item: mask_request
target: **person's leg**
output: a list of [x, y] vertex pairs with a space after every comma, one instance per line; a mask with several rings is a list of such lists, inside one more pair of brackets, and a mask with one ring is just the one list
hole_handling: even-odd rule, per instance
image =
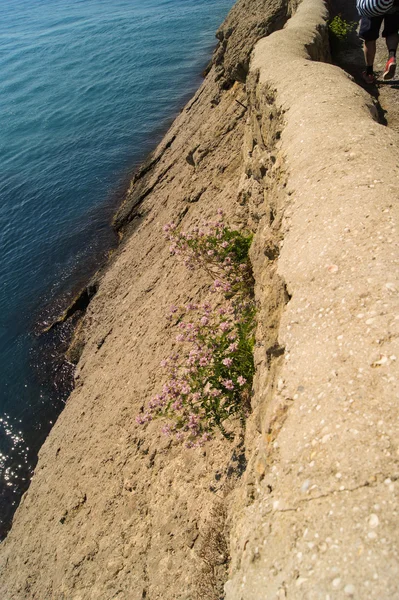
[[383, 75], [383, 80], [388, 80], [394, 77], [396, 69], [396, 53], [399, 41], [399, 37], [398, 33], [399, 27], [399, 12], [386, 15], [384, 21], [384, 27], [383, 36], [386, 40], [387, 49], [389, 54]]
[[388, 51], [392, 56], [396, 56], [396, 53], [399, 42], [399, 36], [397, 32], [386, 37], [386, 43]]
[[365, 40], [364, 43], [364, 52], [366, 67], [370, 68], [372, 72], [376, 53], [376, 40]]
[[360, 23], [359, 37], [364, 40], [364, 54], [366, 66], [366, 71], [363, 72], [362, 76], [365, 81], [370, 84], [375, 82], [375, 77], [373, 68], [376, 51], [376, 41], [378, 38], [380, 29], [383, 19], [382, 15], [381, 17], [376, 17], [370, 18], [366, 17], [362, 17]]

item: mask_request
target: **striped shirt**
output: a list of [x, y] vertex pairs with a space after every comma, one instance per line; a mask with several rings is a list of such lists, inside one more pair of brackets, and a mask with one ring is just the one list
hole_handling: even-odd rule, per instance
[[392, 9], [395, 0], [357, 0], [356, 4], [358, 12], [361, 16], [370, 17], [374, 17], [384, 15]]

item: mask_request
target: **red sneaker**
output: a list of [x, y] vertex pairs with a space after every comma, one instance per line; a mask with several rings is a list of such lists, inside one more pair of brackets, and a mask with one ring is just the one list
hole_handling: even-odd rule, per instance
[[363, 72], [362, 73], [362, 77], [364, 81], [368, 84], [375, 84], [376, 82], [376, 78], [374, 74], [374, 73], [369, 74], [365, 71]]
[[390, 57], [392, 58], [389, 58], [386, 64], [384, 73], [383, 74], [383, 79], [384, 81], [392, 79], [394, 77], [396, 69], [396, 58], [394, 57]]

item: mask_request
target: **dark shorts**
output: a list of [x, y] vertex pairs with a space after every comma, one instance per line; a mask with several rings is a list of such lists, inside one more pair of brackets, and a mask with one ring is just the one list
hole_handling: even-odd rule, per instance
[[360, 23], [359, 37], [366, 41], [371, 41], [379, 39], [379, 34], [382, 23], [384, 20], [384, 29], [382, 33], [382, 37], [387, 37], [394, 34], [397, 34], [399, 30], [399, 10], [395, 13], [370, 18], [366, 17], [362, 17]]

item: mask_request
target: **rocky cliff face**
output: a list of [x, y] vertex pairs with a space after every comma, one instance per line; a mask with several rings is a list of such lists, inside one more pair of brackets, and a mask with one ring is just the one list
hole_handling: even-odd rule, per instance
[[[327, 64], [326, 15], [322, 0], [296, 2], [240, 0], [218, 33], [219, 43], [203, 85], [179, 115], [167, 135], [134, 180], [114, 223], [124, 237], [88, 308], [75, 348], [83, 348], [76, 372], [76, 387], [41, 452], [35, 475], [15, 517], [12, 530], [0, 549], [2, 598], [19, 599], [216, 599], [305, 598], [394, 598], [397, 578], [397, 402], [397, 280], [394, 228], [398, 137], [373, 121], [374, 109], [369, 97], [337, 68]], [[176, 331], [166, 318], [168, 306], [206, 297], [207, 285], [200, 275], [191, 276], [170, 257], [161, 227], [171, 219], [185, 226], [213, 217], [220, 206], [233, 227], [250, 227], [256, 234], [252, 250], [259, 318], [255, 359], [257, 368], [252, 409], [244, 439], [231, 443], [218, 438], [201, 450], [185, 450], [160, 434], [157, 422], [139, 428], [134, 417], [163, 382], [159, 364], [172, 346]], [[252, 47], [260, 40], [249, 64]]]

